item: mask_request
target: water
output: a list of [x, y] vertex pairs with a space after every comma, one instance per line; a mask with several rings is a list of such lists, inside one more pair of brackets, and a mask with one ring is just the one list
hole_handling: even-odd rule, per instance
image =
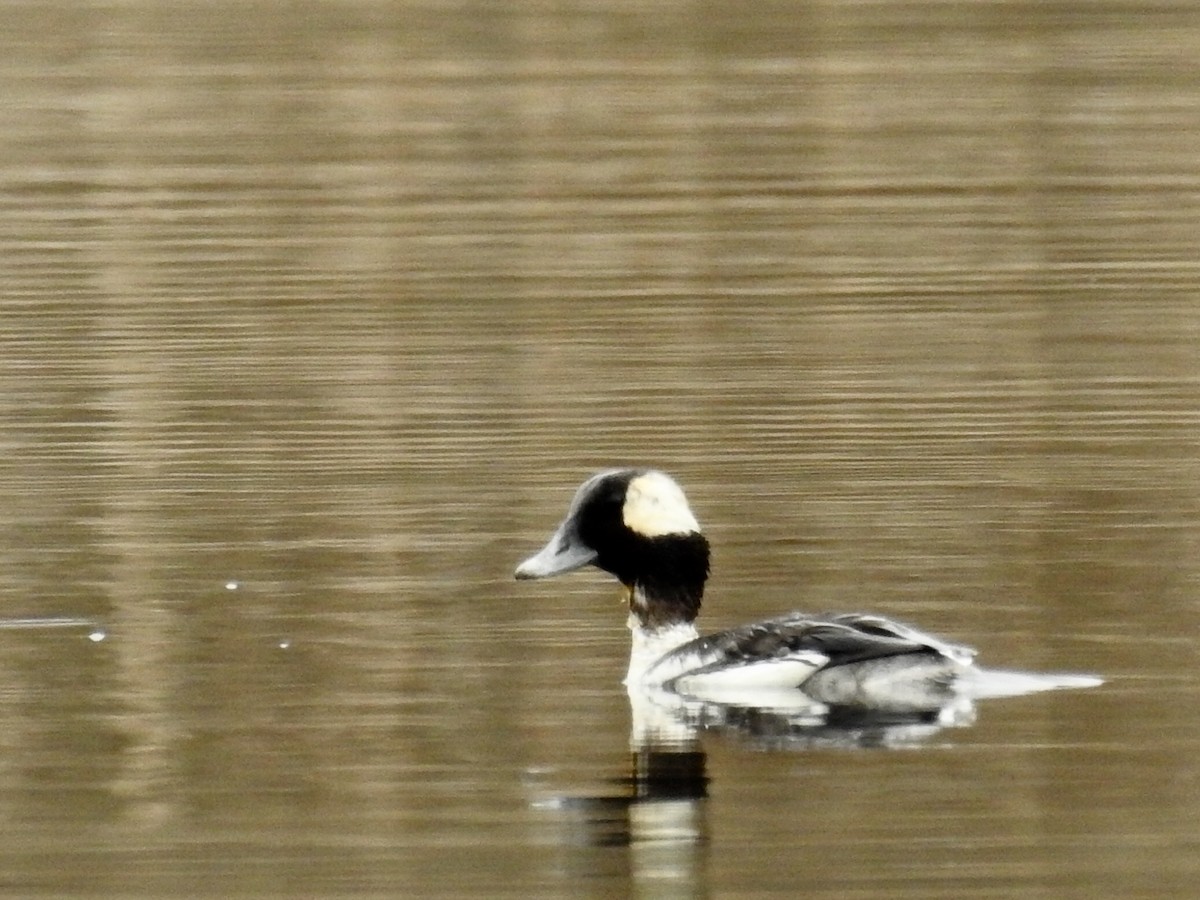
[[[0, 629], [0, 893], [10, 896], [430, 896], [1195, 897], [1200, 868], [1196, 649], [1200, 579], [1200, 394], [1196, 60], [1200, 24], [1189, 4], [558, 4], [6, 4], [1, 8], [0, 595], [4, 619], [87, 622], [80, 627]], [[793, 609], [874, 609], [978, 647], [984, 662], [1023, 670], [1100, 672], [1103, 688], [987, 701], [971, 723], [896, 740], [762, 742], [726, 726], [687, 746], [630, 754], [630, 708], [620, 684], [628, 649], [617, 589], [596, 574], [533, 585], [511, 580], [513, 566], [542, 543], [589, 471], [628, 462], [657, 464], [679, 478], [716, 548], [704, 624], [714, 629]]]

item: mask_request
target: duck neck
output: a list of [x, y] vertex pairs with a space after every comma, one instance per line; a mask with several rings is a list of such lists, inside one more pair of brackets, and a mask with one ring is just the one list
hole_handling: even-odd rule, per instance
[[683, 579], [678, 572], [672, 573], [669, 579], [658, 579], [651, 576], [641, 577], [626, 585], [631, 616], [636, 618], [641, 628], [650, 631], [694, 622], [700, 611], [707, 572], [702, 569], [694, 578]]
[[692, 594], [681, 594], [678, 588], [668, 594], [656, 593], [645, 584], [638, 583], [629, 588], [628, 600], [630, 611], [627, 624], [632, 634], [632, 643], [629, 669], [625, 681], [627, 685], [643, 683], [646, 672], [666, 654], [698, 636], [694, 621], [699, 610], [703, 584], [696, 587]]
[[639, 685], [644, 686], [648, 685], [647, 673], [662, 657], [686, 643], [697, 638], [698, 634], [694, 624], [690, 622], [681, 622], [652, 629], [644, 628], [636, 615], [631, 612], [627, 623], [632, 635], [630, 660], [625, 682], [629, 686]]
[[623, 557], [629, 561], [629, 566], [604, 567], [619, 578], [628, 591], [629, 625], [634, 638], [627, 684], [639, 683], [648, 669], [664, 655], [698, 636], [694, 623], [700, 611], [705, 585], [709, 572], [709, 548], [706, 538], [698, 532], [664, 535], [635, 543]]

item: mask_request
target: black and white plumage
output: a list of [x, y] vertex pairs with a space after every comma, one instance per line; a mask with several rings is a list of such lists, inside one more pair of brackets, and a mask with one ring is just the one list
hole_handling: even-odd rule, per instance
[[709, 572], [709, 547], [680, 487], [665, 473], [651, 469], [613, 469], [596, 474], [580, 485], [566, 516], [543, 549], [517, 566], [517, 579], [545, 578], [591, 565], [616, 576], [626, 588], [633, 643], [626, 683], [631, 688], [661, 689], [709, 700], [760, 698], [764, 706], [778, 703], [782, 692], [830, 706], [914, 710], [938, 708], [966, 690], [974, 696], [991, 696], [1100, 683], [1090, 676], [1038, 676], [996, 672], [1004, 678], [987, 680], [973, 662], [975, 651], [878, 615], [854, 614], [810, 615], [795, 613], [700, 638], [695, 626]]

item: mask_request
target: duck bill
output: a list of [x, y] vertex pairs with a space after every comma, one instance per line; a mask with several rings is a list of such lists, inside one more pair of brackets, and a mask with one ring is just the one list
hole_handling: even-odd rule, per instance
[[543, 549], [520, 564], [515, 571], [515, 578], [520, 579], [536, 579], [554, 576], [570, 572], [583, 567], [594, 561], [597, 555], [595, 551], [585, 546], [569, 531], [565, 522], [555, 533]]

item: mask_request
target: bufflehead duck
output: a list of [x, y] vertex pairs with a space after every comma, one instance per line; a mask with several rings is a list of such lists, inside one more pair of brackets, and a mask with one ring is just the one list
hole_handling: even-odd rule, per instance
[[625, 588], [633, 642], [626, 682], [628, 688], [663, 689], [687, 696], [719, 701], [727, 696], [761, 696], [764, 705], [776, 704], [782, 692], [830, 706], [913, 710], [939, 707], [973, 685], [972, 696], [997, 696], [1058, 687], [1082, 687], [1100, 683], [1090, 676], [1030, 676], [1002, 672], [1010, 678], [986, 686], [973, 662], [975, 650], [943, 640], [882, 616], [853, 613], [813, 616], [796, 612], [701, 638], [695, 627], [709, 570], [709, 546], [681, 488], [668, 474], [652, 469], [612, 469], [594, 475], [579, 487], [564, 519], [543, 549], [521, 563], [514, 572], [517, 579], [537, 579], [563, 574], [590, 565], [614, 575]]

